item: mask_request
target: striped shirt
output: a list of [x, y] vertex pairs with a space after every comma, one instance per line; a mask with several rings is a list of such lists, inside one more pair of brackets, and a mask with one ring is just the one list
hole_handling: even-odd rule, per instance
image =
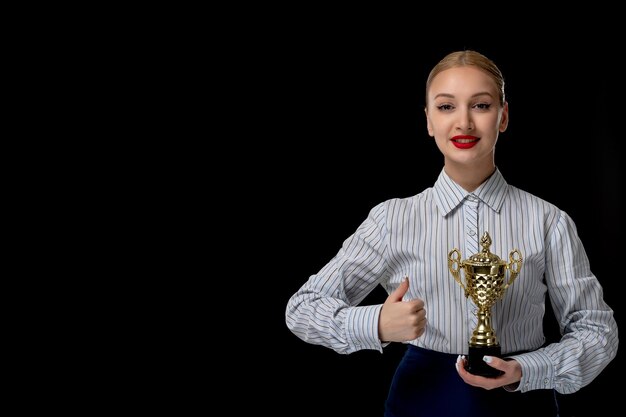
[[[424, 335], [407, 343], [432, 350], [454, 354], [468, 354], [468, 342], [477, 323], [475, 304], [453, 277], [447, 264], [451, 249], [459, 249], [462, 261], [476, 253], [482, 233], [488, 232], [492, 240], [489, 250], [508, 264], [510, 252], [518, 249], [523, 259], [519, 273], [502, 298], [491, 307], [492, 323], [503, 353], [531, 351], [511, 356], [521, 364], [523, 374], [518, 390], [555, 389], [562, 394], [572, 393], [589, 384], [617, 354], [618, 331], [612, 310], [603, 299], [603, 289], [590, 269], [589, 261], [572, 220], [566, 213], [548, 202], [508, 184], [497, 168], [492, 176], [470, 194], [441, 171], [435, 185], [412, 197], [387, 200], [374, 207], [355, 233], [346, 239], [338, 253], [291, 297], [286, 307], [286, 322], [289, 329], [304, 341], [325, 346], [345, 355], [363, 349], [383, 350], [384, 345], [378, 337], [378, 322], [382, 305], [360, 306], [364, 298], [379, 284], [390, 294], [408, 276], [410, 287], [403, 300], [419, 298], [424, 301], [428, 321]], [[548, 293], [563, 336], [560, 342], [544, 346], [543, 322], [546, 292]], [[466, 277], [461, 269], [461, 282]]]

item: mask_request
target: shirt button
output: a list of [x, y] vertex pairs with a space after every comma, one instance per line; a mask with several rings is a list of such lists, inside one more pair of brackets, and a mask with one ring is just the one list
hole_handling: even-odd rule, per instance
[[547, 379], [549, 378], [545, 378], [544, 381], [544, 385], [548, 385], [549, 380]]
[[470, 236], [474, 236], [476, 235], [476, 231], [472, 229], [470, 229], [469, 228], [468, 233]]

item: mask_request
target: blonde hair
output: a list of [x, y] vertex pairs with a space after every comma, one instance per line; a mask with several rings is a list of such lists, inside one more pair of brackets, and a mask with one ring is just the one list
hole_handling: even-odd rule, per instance
[[473, 66], [485, 72], [496, 84], [499, 94], [499, 102], [502, 107], [505, 102], [505, 94], [504, 89], [505, 83], [503, 74], [493, 61], [482, 54], [472, 50], [455, 51], [447, 55], [433, 67], [426, 81], [426, 103], [428, 103], [428, 91], [434, 78], [443, 71], [451, 68], [469, 66]]

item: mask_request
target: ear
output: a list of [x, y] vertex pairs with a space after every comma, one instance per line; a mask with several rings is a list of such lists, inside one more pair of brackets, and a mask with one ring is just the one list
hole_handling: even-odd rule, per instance
[[501, 116], [499, 130], [501, 133], [506, 131], [509, 121], [509, 107], [508, 102], [505, 102], [504, 105]]
[[428, 133], [430, 137], [434, 137], [434, 135], [430, 120], [427, 107], [424, 108], [427, 123], [427, 127]]

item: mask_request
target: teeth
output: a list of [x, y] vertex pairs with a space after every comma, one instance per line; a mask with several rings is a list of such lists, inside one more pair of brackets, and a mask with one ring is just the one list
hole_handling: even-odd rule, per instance
[[476, 141], [473, 139], [457, 139], [456, 141], [459, 143], [470, 143]]

